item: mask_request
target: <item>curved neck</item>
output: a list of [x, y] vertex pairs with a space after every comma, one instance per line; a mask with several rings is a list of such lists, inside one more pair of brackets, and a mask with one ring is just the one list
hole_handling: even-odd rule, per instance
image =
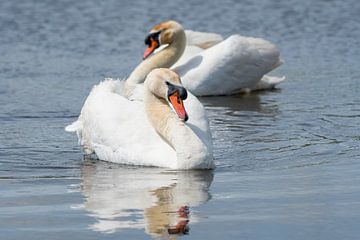
[[150, 71], [156, 68], [169, 68], [180, 58], [183, 53], [185, 49], [186, 43], [186, 37], [185, 32], [182, 30], [176, 33], [176, 37], [174, 37], [174, 41], [165, 48], [152, 56], [151, 56], [139, 64], [132, 72], [127, 80], [127, 84], [132, 85], [138, 84], [144, 82], [147, 75]]
[[148, 90], [146, 89], [144, 99], [146, 113], [150, 123], [156, 131], [163, 139], [166, 142], [175, 150], [177, 157], [177, 168], [183, 169], [187, 169], [207, 164], [206, 161], [211, 154], [211, 149], [208, 149], [204, 143], [187, 124], [180, 120], [176, 114], [172, 110], [165, 100], [156, 96]]

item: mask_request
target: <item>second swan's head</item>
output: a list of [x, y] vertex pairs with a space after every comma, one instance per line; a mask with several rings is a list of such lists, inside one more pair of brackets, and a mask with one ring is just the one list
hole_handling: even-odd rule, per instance
[[154, 95], [159, 98], [167, 101], [169, 105], [176, 113], [181, 120], [186, 121], [188, 120], [188, 116], [185, 109], [183, 101], [187, 98], [187, 91], [182, 85], [181, 80], [178, 74], [169, 69], [163, 68], [159, 68], [151, 71], [148, 75], [144, 83], [146, 88]]
[[144, 53], [143, 58], [144, 59], [145, 59], [151, 55], [156, 49], [162, 45], [170, 44], [176, 39], [177, 39], [180, 34], [184, 35], [184, 30], [182, 26], [178, 22], [171, 20], [169, 20], [161, 23], [153, 27], [145, 39], [145, 44], [148, 46]]

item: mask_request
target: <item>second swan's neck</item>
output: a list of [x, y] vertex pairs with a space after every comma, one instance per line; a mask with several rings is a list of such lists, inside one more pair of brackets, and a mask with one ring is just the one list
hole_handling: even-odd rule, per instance
[[186, 43], [186, 38], [185, 33], [182, 29], [181, 31], [177, 32], [173, 42], [165, 48], [142, 62], [137, 66], [126, 81], [128, 85], [133, 85], [138, 84], [144, 82], [147, 75], [150, 71], [156, 68], [169, 68], [180, 58], [183, 53], [185, 49]]

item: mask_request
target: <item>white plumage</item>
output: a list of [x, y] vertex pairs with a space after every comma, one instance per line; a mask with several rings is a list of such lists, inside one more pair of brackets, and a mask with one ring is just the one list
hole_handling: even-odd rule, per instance
[[196, 96], [229, 95], [244, 91], [257, 90], [263, 90], [271, 88], [283, 81], [286, 77], [271, 77], [265, 75], [282, 64], [283, 62], [280, 58], [280, 53], [276, 46], [268, 41], [260, 38], [246, 37], [236, 34], [229, 37], [224, 40], [221, 35], [213, 33], [197, 32], [189, 30], [185, 31], [181, 25], [174, 21], [167, 21], [154, 26], [145, 40], [149, 47], [145, 51], [144, 56], [145, 60], [133, 71], [127, 81], [131, 85], [143, 82], [148, 72], [157, 67], [169, 67], [180, 75], [184, 86]]
[[[216, 34], [186, 31], [186, 36], [188, 40], [184, 53], [177, 63], [173, 66], [173, 70], [180, 74], [184, 86], [197, 96], [212, 95], [227, 95], [239, 92], [245, 89], [256, 90], [272, 88], [286, 78], [283, 77], [279, 78], [277, 77], [263, 76], [283, 63], [280, 59], [280, 54], [276, 46], [263, 39], [257, 38], [245, 37], [238, 35], [233, 35], [222, 41], [221, 36]], [[206, 49], [200, 48], [206, 45]]]
[[[212, 147], [211, 136], [207, 118], [203, 106], [190, 92], [187, 99], [183, 102], [189, 116], [189, 121], [186, 123], [180, 121], [174, 112], [163, 114], [171, 114], [169, 115], [159, 116], [159, 120], [177, 118], [174, 122], [177, 126], [169, 134], [170, 138], [174, 138], [184, 146], [170, 146], [163, 136], [160, 136], [148, 120], [143, 101], [131, 101], [123, 96], [124, 81], [107, 79], [94, 87], [85, 102], [78, 120], [66, 128], [67, 131], [76, 131], [79, 137], [80, 142], [87, 154], [95, 152], [99, 159], [117, 163], [136, 165], [166, 167], [176, 169], [205, 168], [213, 168], [212, 155]], [[137, 88], [144, 88], [144, 85], [137, 85]], [[171, 128], [171, 126], [165, 125], [162, 127]], [[193, 136], [187, 132], [194, 132]], [[201, 149], [201, 153], [195, 151]], [[199, 148], [195, 147], [199, 144]], [[173, 150], [177, 147], [177, 151]]]

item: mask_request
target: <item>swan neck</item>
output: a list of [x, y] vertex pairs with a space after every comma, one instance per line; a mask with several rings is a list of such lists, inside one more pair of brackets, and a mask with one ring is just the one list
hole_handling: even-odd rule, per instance
[[168, 104], [167, 101], [154, 95], [149, 90], [145, 90], [145, 109], [149, 121], [155, 130], [162, 138], [168, 144], [175, 150], [178, 159], [177, 166], [179, 168], [187, 169], [195, 166], [201, 166], [211, 153], [208, 152], [207, 148], [201, 140], [189, 126], [181, 120], [178, 117], [172, 110]]
[[173, 133], [175, 125], [177, 129], [182, 129], [186, 127], [184, 123], [178, 119], [176, 115], [169, 106], [166, 100], [155, 95], [150, 92], [145, 90], [144, 103], [145, 101], [145, 110], [150, 123], [158, 134], [173, 148], [177, 151], [177, 143]]
[[132, 85], [139, 84], [144, 82], [146, 77], [150, 71], [156, 68], [169, 68], [180, 58], [183, 53], [185, 49], [186, 43], [186, 36], [184, 30], [180, 30], [182, 31], [177, 32], [173, 42], [166, 47], [162, 50], [143, 61], [136, 67], [127, 80], [127, 85]]

